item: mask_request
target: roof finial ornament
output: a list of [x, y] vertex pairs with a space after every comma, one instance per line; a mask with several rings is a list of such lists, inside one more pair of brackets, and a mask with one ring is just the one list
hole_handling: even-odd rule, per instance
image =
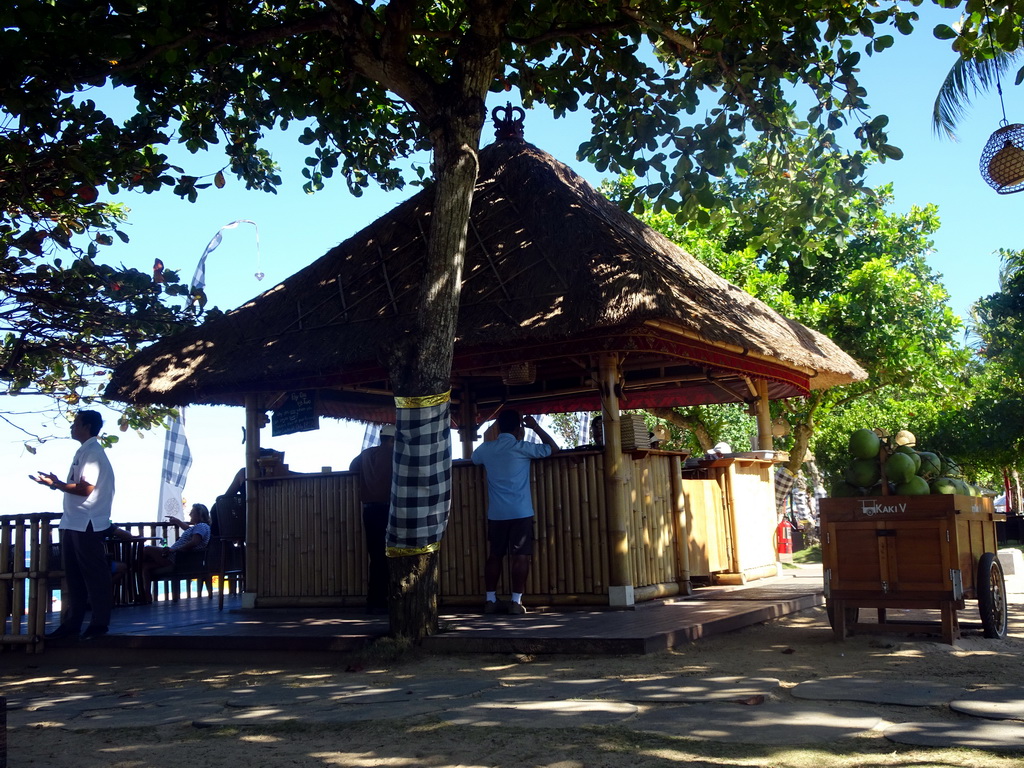
[[[492, 118], [495, 124], [495, 137], [500, 140], [507, 139], [524, 140], [524, 134], [523, 127], [525, 119], [525, 111], [520, 107], [514, 107], [510, 102], [504, 107], [497, 107], [492, 110]], [[504, 116], [499, 118], [499, 112]]]

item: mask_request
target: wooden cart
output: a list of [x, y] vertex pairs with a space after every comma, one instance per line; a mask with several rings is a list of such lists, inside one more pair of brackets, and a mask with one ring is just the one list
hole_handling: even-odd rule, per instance
[[[1002, 638], [1007, 630], [1007, 601], [1002, 569], [996, 554], [996, 522], [1006, 518], [994, 512], [991, 499], [958, 495], [831, 498], [820, 501], [824, 589], [829, 616], [836, 638], [842, 641], [849, 632], [935, 632], [938, 627], [945, 642], [952, 643], [961, 636], [956, 612], [964, 608], [966, 599], [977, 599], [985, 637]], [[888, 609], [939, 609], [942, 622], [886, 621]], [[877, 608], [878, 624], [867, 624], [858, 622], [860, 608]]]

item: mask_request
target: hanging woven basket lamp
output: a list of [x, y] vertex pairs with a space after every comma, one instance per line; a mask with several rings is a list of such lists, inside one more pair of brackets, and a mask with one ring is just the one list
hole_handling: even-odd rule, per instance
[[1002, 126], [991, 135], [983, 151], [980, 162], [980, 172], [985, 181], [1000, 194], [1009, 194], [1024, 190], [1024, 124], [1011, 124]]

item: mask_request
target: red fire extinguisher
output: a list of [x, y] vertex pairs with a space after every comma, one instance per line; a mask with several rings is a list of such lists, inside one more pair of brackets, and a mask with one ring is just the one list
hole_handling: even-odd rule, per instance
[[793, 553], [792, 525], [789, 520], [788, 516], [784, 516], [777, 527], [777, 547], [780, 558], [785, 555], [791, 558]]

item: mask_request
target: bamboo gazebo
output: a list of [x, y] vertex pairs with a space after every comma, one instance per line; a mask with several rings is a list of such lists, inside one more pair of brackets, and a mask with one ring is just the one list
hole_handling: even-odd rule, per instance
[[[770, 535], [775, 525], [771, 462], [750, 457], [685, 479], [680, 455], [640, 448], [622, 453], [619, 409], [724, 402], [748, 402], [757, 412], [761, 447], [771, 448], [768, 401], [864, 379], [864, 370], [828, 338], [778, 313], [724, 280], [677, 246], [605, 199], [569, 168], [522, 139], [502, 139], [482, 150], [471, 219], [452, 375], [453, 418], [467, 457], [480, 423], [505, 404], [533, 414], [601, 409], [607, 441], [602, 451], [565, 452], [535, 467], [538, 549], [529, 592], [543, 601], [623, 604], [687, 588], [691, 577], [752, 577], [775, 567]], [[417, 300], [434, 193], [429, 187], [286, 280], [231, 312], [148, 347], [116, 371], [107, 395], [134, 403], [244, 405], [247, 411], [248, 525], [246, 596], [253, 605], [348, 604], [362, 600], [365, 570], [355, 482], [349, 472], [258, 478], [258, 436], [265, 412], [277, 408], [294, 391], [310, 393], [317, 415], [377, 422], [394, 420], [392, 391], [378, 352], [399, 332]], [[441, 599], [449, 602], [478, 601], [482, 592], [485, 486], [479, 468], [458, 460], [453, 467], [453, 507], [442, 550]], [[763, 524], [738, 523], [748, 506]], [[758, 542], [745, 546], [744, 533], [756, 527]]]

